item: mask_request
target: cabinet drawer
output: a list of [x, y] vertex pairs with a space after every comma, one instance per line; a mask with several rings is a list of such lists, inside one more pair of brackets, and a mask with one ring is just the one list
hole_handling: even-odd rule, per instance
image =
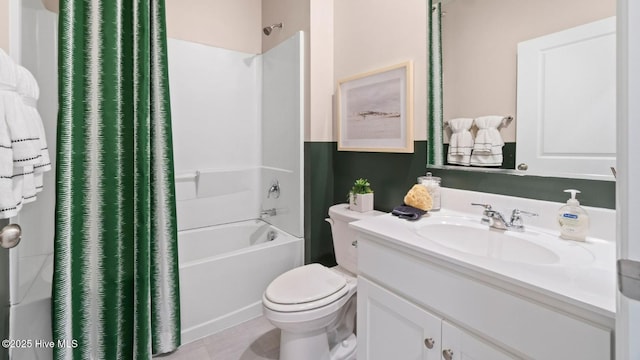
[[382, 241], [360, 236], [358, 244], [360, 274], [377, 282], [420, 305], [455, 323], [459, 324], [488, 340], [526, 358], [550, 360], [555, 359], [567, 359], [596, 360], [611, 359], [611, 331], [573, 317], [541, 304], [432, 263], [427, 260], [384, 245]]

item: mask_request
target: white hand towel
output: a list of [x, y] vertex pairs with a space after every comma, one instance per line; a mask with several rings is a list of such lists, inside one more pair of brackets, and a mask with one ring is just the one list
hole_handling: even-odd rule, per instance
[[451, 164], [455, 164], [467, 166], [470, 165], [470, 158], [474, 144], [474, 140], [469, 128], [473, 125], [473, 118], [455, 118], [447, 121], [447, 124], [452, 131], [452, 133], [449, 144], [447, 161]]
[[20, 205], [14, 196], [13, 187], [13, 149], [8, 125], [6, 120], [5, 101], [5, 97], [12, 96], [15, 94], [15, 78], [13, 62], [4, 51], [0, 48], [0, 218], [8, 218], [17, 215]]
[[478, 129], [470, 161], [470, 164], [474, 166], [501, 166], [503, 161], [502, 150], [504, 142], [498, 129], [506, 124], [507, 117], [493, 115], [491, 116], [484, 116], [476, 118], [474, 122]]
[[3, 102], [0, 100], [0, 218], [9, 218], [17, 215], [20, 205], [14, 195], [13, 184], [13, 155], [8, 128], [4, 119], [4, 109]]
[[[40, 139], [37, 130], [27, 121], [24, 113], [25, 107], [23, 102], [20, 96], [17, 92], [18, 79], [17, 68], [12, 59], [4, 52], [0, 52], [0, 83], [5, 90], [0, 92], [0, 101], [3, 101], [4, 107], [4, 120], [8, 127], [11, 144], [13, 151], [13, 166], [17, 167], [29, 165], [34, 165], [41, 162]], [[12, 88], [17, 91], [11, 91]]]
[[37, 102], [39, 98], [39, 86], [34, 76], [24, 67], [18, 65], [18, 77], [17, 90], [21, 97], [24, 105], [24, 111], [26, 119], [33, 137], [38, 137], [40, 140], [40, 149], [41, 158], [40, 162], [34, 165], [34, 170], [36, 174], [51, 170], [51, 164], [43, 122], [37, 107]]
[[[14, 169], [14, 195], [22, 197], [22, 204], [30, 203], [36, 200], [36, 194], [37, 192], [35, 183], [34, 172], [33, 166], [26, 166], [19, 169]], [[21, 182], [21, 186], [17, 184]]]

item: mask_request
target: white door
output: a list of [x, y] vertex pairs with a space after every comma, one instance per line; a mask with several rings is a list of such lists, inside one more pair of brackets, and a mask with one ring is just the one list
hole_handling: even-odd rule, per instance
[[[618, 0], [618, 79], [618, 101], [617, 105], [618, 121], [617, 141], [618, 161], [618, 176], [616, 184], [616, 198], [618, 222], [617, 232], [618, 258], [632, 260], [631, 267], [635, 264], [640, 264], [640, 222], [636, 219], [640, 218], [640, 103], [640, 39], [640, 0]], [[627, 272], [623, 278], [622, 290], [628, 297], [619, 292], [616, 319], [616, 359], [623, 360], [630, 359], [635, 360], [640, 359], [640, 301], [629, 297], [640, 298], [640, 280], [633, 279], [640, 277], [640, 270]]]
[[357, 358], [369, 360], [387, 360], [391, 359], [414, 360], [439, 360], [441, 349], [440, 343], [441, 319], [430, 314], [424, 310], [362, 277], [358, 277], [358, 351]]
[[523, 170], [522, 164], [535, 174], [560, 174], [568, 172], [593, 175], [597, 177], [611, 177], [611, 167], [615, 165], [616, 141], [616, 19], [612, 17], [518, 43], [517, 86], [517, 137], [516, 162], [518, 169]]
[[442, 343], [443, 359], [448, 360], [511, 360], [515, 358], [508, 355], [500, 349], [464, 331], [445, 321], [442, 321]]

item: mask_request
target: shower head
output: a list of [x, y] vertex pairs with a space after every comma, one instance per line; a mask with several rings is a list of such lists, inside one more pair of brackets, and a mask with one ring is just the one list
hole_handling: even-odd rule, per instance
[[263, 33], [267, 36], [269, 36], [275, 27], [276, 28], [283, 28], [283, 24], [282, 22], [280, 23], [271, 25], [263, 28]]

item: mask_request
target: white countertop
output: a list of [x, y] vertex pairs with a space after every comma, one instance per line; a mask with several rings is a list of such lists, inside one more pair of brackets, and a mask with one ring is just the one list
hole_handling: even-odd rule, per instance
[[508, 290], [564, 310], [603, 325], [613, 327], [615, 319], [616, 300], [615, 241], [587, 237], [587, 242], [578, 242], [560, 239], [557, 234], [547, 229], [527, 225], [527, 230], [548, 234], [554, 243], [557, 237], [558, 243], [549, 245], [561, 249], [563, 255], [558, 262], [551, 264], [535, 264], [499, 260], [455, 250], [428, 239], [418, 234], [418, 229], [438, 217], [449, 216], [463, 217], [480, 222], [481, 215], [444, 209], [438, 212], [431, 213], [416, 221], [407, 221], [388, 214], [351, 223], [352, 227], [363, 233], [368, 234], [406, 249], [419, 256], [444, 262], [462, 273], [494, 284]]

